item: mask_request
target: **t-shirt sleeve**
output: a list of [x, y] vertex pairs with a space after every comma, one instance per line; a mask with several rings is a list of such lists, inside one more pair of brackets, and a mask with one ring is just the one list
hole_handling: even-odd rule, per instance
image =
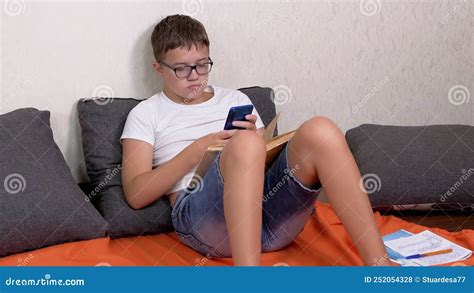
[[[255, 105], [252, 112], [252, 114], [257, 116], [256, 127], [258, 129], [264, 127], [265, 127], [263, 122], [260, 116], [257, 111]], [[253, 104], [248, 96], [242, 93], [241, 96], [240, 105]]]
[[122, 134], [120, 138], [120, 142], [122, 143], [122, 139], [135, 139], [145, 141], [153, 146], [155, 142], [155, 131], [152, 118], [154, 117], [149, 113], [145, 112], [146, 108], [138, 104], [138, 105], [129, 112]]

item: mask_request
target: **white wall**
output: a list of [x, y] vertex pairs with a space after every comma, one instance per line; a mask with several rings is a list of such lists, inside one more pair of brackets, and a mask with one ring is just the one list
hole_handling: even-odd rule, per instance
[[310, 117], [317, 115], [329, 116], [345, 130], [363, 123], [375, 123], [401, 125], [417, 125], [447, 123], [474, 124], [472, 96], [474, 92], [473, 1], [383, 1], [373, 0], [328, 2], [316, 1], [227, 2], [209, 1], [89, 1], [33, 1], [11, 0], [2, 2], [1, 27], [1, 85], [0, 114], [22, 107], [33, 107], [50, 110], [55, 138], [77, 180], [86, 181], [78, 121], [75, 109], [78, 98], [106, 95], [146, 98], [161, 89], [160, 82], [151, 69], [152, 55], [149, 40], [152, 28], [164, 16], [177, 13], [191, 14], [204, 23], [211, 40], [211, 55], [216, 64], [210, 77], [213, 84], [233, 88], [255, 85], [274, 87], [277, 91], [278, 110], [282, 111], [281, 132], [293, 129]]

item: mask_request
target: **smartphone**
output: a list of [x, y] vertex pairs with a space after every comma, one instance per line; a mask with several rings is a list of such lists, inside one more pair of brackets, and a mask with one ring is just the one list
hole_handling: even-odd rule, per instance
[[232, 123], [234, 121], [246, 121], [248, 120], [244, 117], [247, 115], [252, 114], [253, 108], [253, 104], [248, 104], [250, 105], [246, 105], [231, 107], [229, 110], [229, 112], [225, 123], [224, 130], [239, 129], [244, 129], [246, 128], [233, 126]]

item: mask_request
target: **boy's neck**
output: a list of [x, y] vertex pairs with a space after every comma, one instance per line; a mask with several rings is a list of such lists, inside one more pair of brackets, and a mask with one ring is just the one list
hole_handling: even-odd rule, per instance
[[181, 97], [177, 95], [170, 90], [165, 86], [164, 90], [163, 91], [164, 93], [169, 99], [178, 104], [182, 104], [191, 105], [199, 104], [207, 101], [213, 97], [214, 93], [210, 92], [202, 91], [200, 95], [198, 97], [197, 95], [191, 99]]

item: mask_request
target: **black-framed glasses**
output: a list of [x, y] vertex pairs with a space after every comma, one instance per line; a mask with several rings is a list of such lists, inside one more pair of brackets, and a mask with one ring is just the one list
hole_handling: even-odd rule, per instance
[[211, 70], [213, 65], [213, 62], [210, 57], [208, 57], [208, 61], [200, 63], [190, 66], [183, 66], [173, 67], [170, 65], [162, 61], [159, 61], [159, 63], [173, 70], [174, 71], [177, 78], [186, 78], [190, 76], [192, 72], [192, 70], [195, 70], [198, 75], [204, 75], [208, 74]]

